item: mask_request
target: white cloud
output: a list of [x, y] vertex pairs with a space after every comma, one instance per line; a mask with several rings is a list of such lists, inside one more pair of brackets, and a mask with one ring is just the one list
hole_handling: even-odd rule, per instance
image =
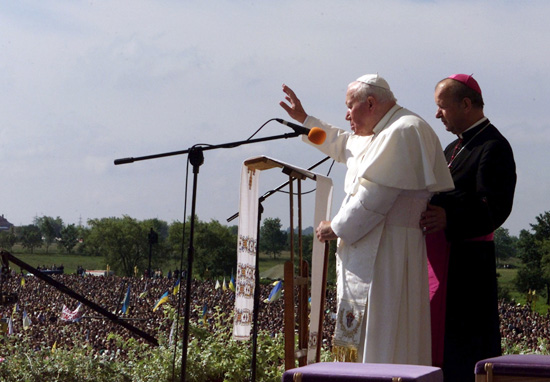
[[[550, 4], [541, 0], [526, 3], [478, 1], [292, 1], [264, 2], [242, 1], [135, 1], [99, 2], [11, 2], [0, 5], [0, 116], [0, 159], [3, 175], [11, 183], [1, 212], [14, 222], [30, 223], [37, 212], [61, 217], [68, 222], [125, 213], [137, 218], [157, 217], [167, 220], [182, 219], [185, 156], [114, 167], [112, 159], [188, 149], [195, 143], [221, 144], [245, 139], [270, 117], [287, 117], [277, 104], [283, 97], [280, 87], [284, 81], [297, 91], [309, 112], [346, 128], [344, 101], [346, 84], [363, 73], [377, 71], [388, 79], [400, 103], [428, 119], [445, 145], [452, 138], [434, 117], [433, 88], [438, 80], [454, 72], [474, 73], [484, 91], [487, 115], [513, 143], [520, 173], [525, 175], [534, 164], [531, 160], [546, 161], [546, 150], [540, 142], [547, 142], [545, 107], [549, 103], [547, 70], [550, 52], [543, 46], [550, 28], [545, 20]], [[215, 218], [222, 221], [237, 209], [239, 167], [246, 157], [265, 154], [306, 168], [323, 157], [297, 140], [265, 143], [207, 152], [200, 173], [199, 216], [204, 219]], [[525, 183], [519, 183], [515, 210], [507, 225], [514, 234], [528, 225], [533, 211], [546, 210], [544, 194], [523, 197], [535, 183], [524, 175]], [[337, 165], [334, 170], [336, 187], [335, 206], [340, 204], [343, 168]], [[258, 136], [287, 133], [288, 129], [272, 121]], [[286, 199], [276, 196], [277, 201], [265, 207], [279, 214]], [[266, 190], [285, 181], [274, 175], [266, 178]], [[545, 173], [537, 177], [538, 189], [546, 189], [550, 179]]]

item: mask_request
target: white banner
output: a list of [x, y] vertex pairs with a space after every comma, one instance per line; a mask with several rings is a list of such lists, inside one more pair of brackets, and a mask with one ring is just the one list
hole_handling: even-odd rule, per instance
[[255, 264], [257, 239], [258, 235], [257, 229], [258, 221], [259, 177], [260, 171], [249, 168], [243, 164], [241, 175], [240, 198], [237, 261], [235, 308], [233, 338], [239, 340], [248, 340], [251, 332], [254, 304], [255, 274]]

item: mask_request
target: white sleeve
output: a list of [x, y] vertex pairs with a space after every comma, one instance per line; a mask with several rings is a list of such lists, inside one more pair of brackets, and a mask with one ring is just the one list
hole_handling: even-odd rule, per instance
[[307, 135], [302, 135], [302, 140], [312, 146], [329, 156], [338, 162], [342, 163], [346, 163], [348, 156], [348, 152], [347, 148], [348, 140], [352, 135], [348, 132], [342, 129], [338, 128], [319, 119], [308, 115], [303, 124], [305, 127], [310, 128], [316, 127], [325, 131], [326, 137], [322, 144], [316, 144], [310, 141], [309, 140]]
[[336, 235], [347, 244], [353, 244], [369, 232], [381, 222], [383, 221], [387, 213], [393, 205], [401, 190], [399, 189], [380, 185], [367, 181], [363, 179], [355, 195], [351, 196], [349, 201], [341, 207], [339, 211], [332, 221], [331, 226]]

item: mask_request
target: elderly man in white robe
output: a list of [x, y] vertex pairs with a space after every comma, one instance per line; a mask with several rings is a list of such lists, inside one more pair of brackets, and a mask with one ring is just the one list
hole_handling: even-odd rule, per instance
[[351, 132], [334, 127], [306, 113], [299, 99], [288, 86], [283, 85], [286, 101], [279, 103], [292, 118], [308, 127], [321, 127], [328, 135], [323, 144], [314, 146], [337, 161], [347, 165], [345, 184], [346, 196], [339, 211], [331, 221], [323, 221], [316, 229], [316, 237], [322, 241], [338, 239], [337, 254], [337, 312], [333, 348], [337, 360], [382, 363], [431, 365], [431, 346], [429, 292], [425, 239], [418, 223], [420, 217], [433, 193], [454, 188], [439, 139], [429, 125], [421, 118], [398, 104], [387, 82], [376, 74], [368, 74], [349, 84], [346, 96], [347, 113], [345, 119], [350, 122]]

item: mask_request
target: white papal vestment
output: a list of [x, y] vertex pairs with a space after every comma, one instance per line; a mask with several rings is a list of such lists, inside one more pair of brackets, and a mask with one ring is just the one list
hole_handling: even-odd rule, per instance
[[433, 192], [450, 190], [454, 187], [438, 137], [424, 120], [396, 104], [376, 125], [373, 136], [360, 137], [309, 116], [303, 124], [308, 127], [319, 127], [326, 131], [327, 137], [323, 145], [313, 145], [337, 161], [346, 164], [348, 168], [344, 185], [346, 196], [339, 211], [331, 222], [332, 229], [338, 235], [337, 262], [337, 291], [338, 307], [333, 345], [333, 349], [340, 360], [354, 360], [366, 362], [431, 365], [430, 316], [427, 263], [425, 241], [419, 225], [420, 216]]

